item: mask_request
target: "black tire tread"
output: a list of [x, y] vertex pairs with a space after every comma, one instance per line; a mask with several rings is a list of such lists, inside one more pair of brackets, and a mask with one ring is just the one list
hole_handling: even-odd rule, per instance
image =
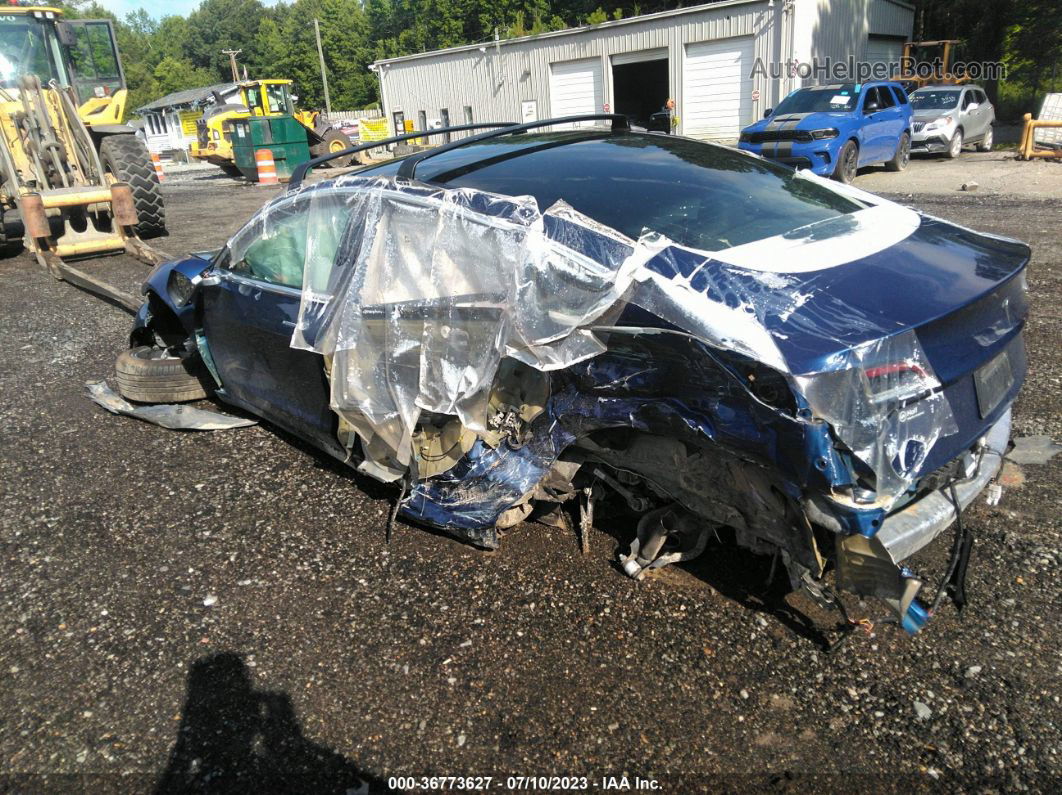
[[155, 403], [174, 403], [202, 399], [208, 397], [202, 378], [185, 360], [176, 358], [160, 360], [138, 358], [137, 353], [148, 350], [150, 346], [141, 346], [121, 352], [115, 363], [118, 391], [123, 397], [140, 402]]
[[134, 134], [108, 136], [100, 143], [100, 154], [104, 169], [113, 174], [118, 180], [130, 184], [139, 221], [136, 227], [137, 234], [144, 239], [165, 234], [165, 209], [160, 185], [149, 153], [145, 146]]
[[885, 162], [885, 167], [888, 172], [901, 172], [906, 167], [901, 165], [900, 159], [902, 142], [904, 137], [908, 138], [908, 142], [911, 140], [907, 132], [902, 134], [900, 142], [898, 142], [896, 151], [891, 159]]
[[[321, 154], [327, 154], [329, 151], [330, 142], [334, 140], [342, 139], [346, 140], [347, 148], [354, 146], [349, 137], [341, 131], [337, 129], [329, 129], [323, 133], [323, 142], [320, 146], [321, 150]], [[323, 168], [340, 168], [348, 166], [353, 159], [353, 156], [342, 158], [336, 158], [322, 165]]]
[[[831, 176], [831, 178], [843, 184], [850, 184], [851, 179], [845, 179], [843, 171], [843, 164], [847, 150], [852, 146], [858, 151], [858, 145], [853, 141], [849, 139], [842, 147], [839, 153], [837, 162], [834, 171]], [[858, 173], [858, 165], [856, 171]]]

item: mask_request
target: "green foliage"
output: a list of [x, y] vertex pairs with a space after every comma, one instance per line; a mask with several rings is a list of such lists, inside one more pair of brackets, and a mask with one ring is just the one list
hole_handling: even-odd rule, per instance
[[915, 0], [916, 12], [915, 38], [921, 40], [958, 39], [964, 44], [960, 58], [967, 61], [1002, 61], [1007, 67], [1006, 78], [997, 82], [985, 81], [985, 87], [995, 103], [997, 117], [1006, 120], [1018, 120], [1026, 112], [1037, 113], [1046, 92], [1062, 90], [1062, 27], [1057, 0], [996, 0], [988, 4], [980, 0]]
[[609, 19], [608, 14], [599, 6], [594, 11], [587, 15], [585, 22], [589, 25], [595, 25], [604, 23]]

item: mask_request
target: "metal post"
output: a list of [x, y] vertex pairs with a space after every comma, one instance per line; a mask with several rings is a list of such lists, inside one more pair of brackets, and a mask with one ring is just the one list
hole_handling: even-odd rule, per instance
[[318, 18], [314, 18], [313, 22], [315, 31], [316, 42], [319, 58], [324, 94], [326, 114], [330, 115], [331, 111], [329, 91], [325, 63], [321, 41]]
[[223, 50], [222, 53], [229, 56], [233, 82], [239, 82], [240, 80], [239, 73], [237, 65], [236, 56], [242, 52], [242, 48], [237, 50]]

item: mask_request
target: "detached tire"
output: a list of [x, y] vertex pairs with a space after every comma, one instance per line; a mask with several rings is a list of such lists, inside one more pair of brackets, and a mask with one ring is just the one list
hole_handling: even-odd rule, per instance
[[115, 368], [119, 393], [127, 399], [147, 403], [174, 403], [191, 401], [206, 398], [207, 393], [199, 376], [180, 358], [171, 356], [165, 349], [149, 346], [141, 346], [121, 352], [116, 361]]
[[103, 167], [117, 179], [130, 185], [139, 222], [136, 227], [137, 234], [144, 239], [165, 234], [165, 212], [161, 190], [150, 155], [144, 144], [134, 135], [123, 134], [104, 137], [100, 145], [100, 155]]

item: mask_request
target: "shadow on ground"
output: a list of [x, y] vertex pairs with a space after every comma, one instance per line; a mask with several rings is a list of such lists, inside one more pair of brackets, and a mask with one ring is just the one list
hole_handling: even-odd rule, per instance
[[166, 769], [157, 783], [156, 793], [215, 792], [271, 792], [372, 793], [386, 791], [382, 781], [360, 771], [353, 761], [304, 737], [293, 709], [292, 701], [286, 693], [254, 689], [248, 667], [238, 654], [222, 653], [198, 659], [191, 667], [178, 736]]
[[[673, 566], [707, 585], [717, 593], [751, 611], [760, 613], [775, 621], [787, 631], [827, 651], [838, 639], [838, 629], [842, 628], [837, 613], [819, 607], [805, 594], [792, 588], [783, 565], [768, 556], [756, 554], [737, 545], [732, 532], [720, 527], [701, 556]], [[637, 517], [621, 510], [610, 510], [613, 506], [603, 505], [594, 528], [613, 536], [621, 552], [626, 552], [635, 533]], [[626, 576], [618, 561], [612, 561], [612, 568], [621, 576]]]

